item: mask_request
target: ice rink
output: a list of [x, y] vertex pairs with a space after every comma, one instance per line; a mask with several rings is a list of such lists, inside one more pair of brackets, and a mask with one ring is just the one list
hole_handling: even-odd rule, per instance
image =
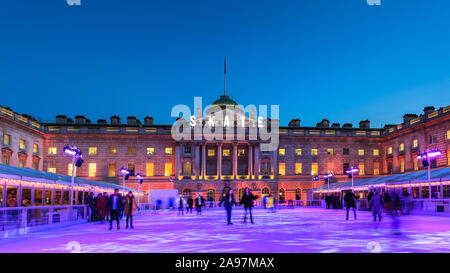
[[176, 253], [185, 252], [264, 252], [427, 252], [450, 252], [450, 217], [409, 215], [400, 217], [400, 235], [395, 235], [392, 229], [392, 218], [384, 214], [381, 222], [372, 222], [372, 215], [368, 212], [359, 211], [357, 221], [351, 216], [349, 221], [345, 221], [345, 211], [314, 208], [280, 209], [274, 213], [261, 209], [254, 209], [255, 225], [242, 222], [243, 208], [234, 208], [232, 220], [234, 224], [230, 226], [226, 225], [225, 212], [223, 208], [206, 209], [201, 216], [196, 216], [195, 207], [193, 213], [188, 215], [178, 216], [176, 211], [164, 211], [156, 213], [146, 212], [135, 216], [134, 230], [125, 229], [125, 220], [121, 220], [121, 230], [117, 231], [115, 227], [109, 232], [109, 224], [96, 222], [51, 229], [17, 237], [0, 239], [0, 252], [172, 252]]

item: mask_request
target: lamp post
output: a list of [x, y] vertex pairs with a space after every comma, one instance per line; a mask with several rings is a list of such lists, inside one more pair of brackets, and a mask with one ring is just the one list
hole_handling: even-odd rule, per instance
[[311, 199], [313, 202], [314, 198], [314, 191], [313, 193], [314, 185], [314, 181], [319, 181], [319, 179], [320, 179], [318, 175], [316, 175], [312, 177], [312, 190], [311, 188], [312, 197]]
[[122, 189], [124, 196], [125, 194], [125, 180], [128, 179], [130, 172], [127, 168], [123, 167], [120, 170], [120, 172], [123, 176], [123, 185]]
[[333, 176], [333, 173], [332, 172], [328, 172], [328, 174], [324, 175], [324, 179], [327, 181], [328, 185], [328, 192], [330, 188], [329, 185], [330, 187], [329, 183], [330, 185], [330, 180]]
[[351, 176], [352, 182], [352, 194], [354, 191], [354, 175], [359, 173], [359, 168], [354, 166], [347, 169], [346, 173], [347, 173], [350, 178]]
[[442, 153], [439, 149], [430, 149], [421, 154], [420, 152], [417, 156], [417, 159], [422, 160], [422, 164], [425, 166], [426, 164], [428, 168], [428, 177], [429, 195], [429, 199], [431, 202], [431, 174], [430, 170], [431, 166], [431, 159], [439, 157]]
[[64, 153], [70, 156], [72, 156], [72, 170], [71, 185], [70, 198], [69, 198], [71, 207], [73, 204], [73, 189], [74, 185], [75, 169], [76, 166], [81, 167], [81, 166], [83, 162], [81, 150], [74, 145], [65, 145], [63, 149]]
[[140, 171], [137, 175], [138, 183], [138, 205], [140, 204], [140, 200], [139, 196], [140, 192], [140, 185], [143, 181], [143, 176], [141, 172]]

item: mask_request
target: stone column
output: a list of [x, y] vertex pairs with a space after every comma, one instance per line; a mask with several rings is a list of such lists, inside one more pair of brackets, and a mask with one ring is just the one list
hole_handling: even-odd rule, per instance
[[222, 170], [222, 143], [218, 143], [217, 161], [217, 174], [219, 182], [221, 180]]
[[248, 166], [249, 180], [253, 180], [253, 147], [250, 143], [248, 147], [249, 152], [248, 153]]
[[237, 178], [237, 143], [234, 142], [233, 145], [233, 179], [236, 180]]
[[177, 143], [175, 149], [175, 181], [179, 181], [180, 169], [181, 171], [180, 164], [181, 152], [181, 148], [179, 143]]
[[202, 176], [202, 180], [206, 180], [206, 144], [202, 144], [202, 172], [201, 170]]
[[255, 145], [255, 162], [254, 171], [255, 179], [259, 180], [260, 168], [260, 147], [259, 145]]
[[278, 151], [277, 149], [272, 152], [272, 165], [273, 173], [274, 181], [277, 177], [278, 173]]
[[199, 180], [200, 176], [200, 146], [195, 144], [194, 145], [194, 164], [195, 180]]

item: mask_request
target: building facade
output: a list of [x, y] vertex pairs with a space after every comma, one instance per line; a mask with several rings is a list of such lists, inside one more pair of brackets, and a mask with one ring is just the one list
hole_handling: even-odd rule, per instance
[[[217, 200], [225, 187], [230, 187], [238, 196], [247, 186], [260, 197], [269, 193], [286, 200], [306, 199], [307, 191], [325, 182], [312, 180], [312, 176], [334, 172], [333, 182], [349, 181], [345, 171], [349, 166], [357, 166], [360, 170], [360, 177], [369, 177], [422, 170], [422, 165], [416, 158], [417, 154], [431, 148], [439, 148], [444, 154], [431, 164], [433, 168], [448, 166], [450, 161], [450, 106], [437, 109], [426, 107], [421, 115], [405, 114], [402, 124], [387, 125], [382, 128], [370, 128], [370, 121], [361, 121], [356, 129], [349, 123], [341, 125], [324, 119], [314, 127], [301, 127], [299, 118], [290, 121], [288, 126], [279, 126], [279, 144], [277, 150], [267, 152], [260, 149], [266, 140], [250, 139], [248, 127], [241, 135], [237, 124], [233, 128], [234, 139], [210, 139], [207, 134], [196, 140], [175, 140], [172, 134], [173, 125], [155, 125], [152, 117], [144, 117], [144, 124], [134, 117], [130, 117], [124, 122], [117, 116], [110, 117], [110, 121], [98, 120], [95, 124], [83, 116], [76, 116], [74, 120], [61, 115], [56, 117], [55, 123], [39, 123], [30, 116], [17, 114], [8, 108], [2, 107], [0, 117], [0, 131], [2, 139], [2, 164], [24, 167], [67, 175], [71, 173], [71, 159], [61, 153], [65, 144], [74, 144], [82, 150], [85, 163], [77, 169], [75, 176], [121, 184], [122, 179], [118, 170], [123, 166], [133, 171], [126, 186], [138, 188], [135, 174], [141, 172], [145, 178], [140, 189], [148, 192], [153, 189], [176, 189], [181, 193], [201, 194]], [[230, 97], [223, 95], [211, 105], [222, 111], [221, 116], [233, 115], [237, 122], [243, 114], [246, 124], [258, 122], [251, 114], [247, 116]], [[203, 128], [209, 124], [206, 116], [198, 125]], [[265, 119], [264, 130], [271, 126]], [[195, 127], [191, 127], [189, 133], [192, 137]], [[263, 129], [257, 128], [258, 133]]]

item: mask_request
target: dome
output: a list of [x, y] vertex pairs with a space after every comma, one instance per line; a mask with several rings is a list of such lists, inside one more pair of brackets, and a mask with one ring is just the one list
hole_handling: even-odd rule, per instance
[[226, 95], [221, 95], [219, 99], [215, 100], [212, 104], [213, 105], [217, 105], [223, 107], [221, 108], [225, 108], [227, 105], [236, 106], [239, 104], [236, 102], [228, 96]]

